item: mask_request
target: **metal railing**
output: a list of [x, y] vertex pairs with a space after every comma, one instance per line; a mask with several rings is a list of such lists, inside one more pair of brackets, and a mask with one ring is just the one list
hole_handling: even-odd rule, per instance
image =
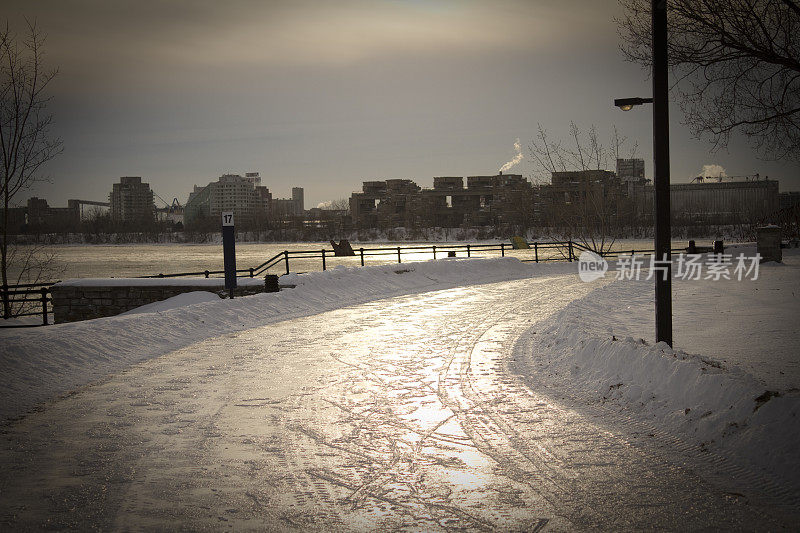
[[[53, 283], [26, 284], [6, 285], [0, 286], [0, 299], [2, 299], [3, 315], [4, 320], [15, 318], [33, 316], [41, 316], [42, 324], [0, 324], [0, 328], [19, 327], [33, 327], [49, 325], [49, 316], [52, 312], [52, 299], [50, 289]], [[13, 308], [18, 305], [18, 309]]]
[[[574, 250], [585, 251], [590, 251], [596, 253], [604, 258], [611, 258], [628, 255], [647, 254], [652, 254], [656, 252], [653, 248], [647, 248], [620, 250], [610, 250], [601, 252], [597, 252], [590, 247], [573, 241], [572, 245]], [[671, 248], [671, 253], [680, 252], [687, 252], [687, 247], [680, 247], [678, 248]], [[573, 260], [575, 260], [575, 254], [573, 251]]]
[[[366, 259], [370, 257], [390, 256], [397, 259], [397, 263], [403, 263], [403, 255], [430, 253], [433, 259], [454, 253], [469, 257], [488, 252], [496, 252], [502, 257], [511, 251], [524, 252], [524, 249], [516, 249], [509, 243], [486, 243], [484, 244], [457, 244], [359, 248], [353, 249], [354, 255], [348, 257], [358, 257], [361, 266], [365, 266]], [[322, 270], [327, 270], [329, 260], [335, 257], [340, 258], [346, 256], [336, 255], [335, 250], [322, 247], [320, 250], [285, 250], [254, 267], [235, 270], [238, 277], [254, 277], [267, 274], [271, 269], [283, 266], [282, 270], [287, 274], [291, 273], [291, 266], [296, 259], [320, 259]], [[555, 241], [553, 242], [529, 242], [531, 257], [520, 261], [528, 262], [575, 261], [575, 243], [571, 241]], [[146, 278], [164, 278], [198, 276], [210, 277], [224, 275], [224, 270], [203, 270], [205, 271], [170, 273], [162, 273], [139, 277]], [[554, 249], [557, 253], [553, 254]]]
[[[418, 261], [420, 254], [430, 254], [433, 259], [448, 255], [461, 253], [463, 258], [495, 252], [504, 257], [507, 252], [530, 253], [529, 258], [522, 258], [522, 262], [532, 262], [575, 261], [581, 251], [594, 251], [584, 244], [569, 240], [546, 242], [528, 242], [529, 249], [521, 249], [505, 243], [424, 245], [387, 247], [359, 248], [353, 249], [354, 255], [348, 257], [357, 257], [361, 266], [365, 266], [366, 258], [388, 256], [395, 257], [398, 264], [403, 262], [403, 256], [416, 255]], [[31, 327], [49, 324], [48, 315], [52, 313], [52, 299], [50, 289], [53, 283], [7, 285], [1, 286], [4, 319], [28, 316], [42, 316], [42, 324], [0, 325], [0, 327]], [[320, 258], [322, 270], [327, 270], [329, 260], [335, 257], [340, 258], [333, 249], [322, 248], [318, 250], [283, 250], [255, 267], [236, 269], [237, 277], [247, 277], [251, 278], [268, 274], [271, 269], [279, 267], [289, 275], [294, 260]], [[200, 271], [138, 276], [142, 278], [166, 278], [200, 276], [207, 278], [224, 275], [224, 270], [206, 270]], [[599, 253], [602, 257], [609, 258], [627, 255], [654, 253], [654, 249], [632, 249], [628, 250], [613, 250]], [[22, 304], [21, 312], [14, 312], [12, 316], [6, 311], [16, 304]], [[673, 248], [672, 252], [685, 252], [687, 248]]]
[[[469, 258], [477, 254], [484, 255], [488, 252], [496, 252], [503, 258], [507, 252], [529, 252], [531, 256], [520, 261], [529, 262], [575, 261], [580, 251], [593, 251], [589, 246], [573, 241], [527, 242], [529, 249], [514, 248], [510, 243], [460, 244], [428, 245], [362, 248], [353, 248], [354, 255], [348, 257], [358, 257], [361, 266], [365, 266], [368, 257], [392, 256], [398, 264], [403, 262], [403, 256], [416, 255], [419, 261], [419, 254], [429, 254], [434, 259], [450, 253], [459, 253]], [[336, 255], [335, 250], [322, 247], [320, 250], [283, 250], [255, 267], [240, 269], [236, 269], [237, 277], [253, 277], [265, 275], [272, 269], [280, 267], [284, 273], [289, 274], [294, 260], [319, 259], [323, 271], [327, 270], [329, 259], [348, 256]], [[224, 275], [224, 270], [205, 270], [200, 272], [163, 273], [140, 277], [151, 278], [164, 278], [194, 276], [212, 277]], [[654, 253], [654, 249], [607, 250], [598, 255], [608, 258], [636, 254]], [[673, 248], [672, 252], [684, 252], [686, 248]]]

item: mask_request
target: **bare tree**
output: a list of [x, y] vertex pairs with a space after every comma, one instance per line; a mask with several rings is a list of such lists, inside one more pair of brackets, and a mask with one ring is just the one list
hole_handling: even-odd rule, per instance
[[[709, 136], [716, 148], [726, 146], [732, 133], [739, 131], [747, 136], [762, 155], [775, 159], [800, 160], [800, 2], [793, 0], [670, 0], [668, 7], [669, 32], [668, 43], [669, 60], [676, 80], [674, 88], [678, 95], [687, 124], [696, 136]], [[622, 42], [621, 48], [626, 58], [649, 69], [652, 61], [651, 44], [650, 0], [620, 0], [626, 14], [617, 21]]]
[[328, 210], [339, 211], [345, 215], [350, 215], [350, 203], [348, 198], [340, 198], [330, 202], [329, 206], [324, 208]]
[[[544, 202], [549, 208], [549, 219], [546, 223], [562, 238], [575, 240], [600, 253], [610, 251], [625, 222], [630, 220], [632, 210], [618, 183], [606, 182], [595, 174], [586, 173], [579, 182], [568, 187], [556, 187], [548, 185], [540, 185], [539, 194], [544, 196]], [[576, 171], [594, 171], [606, 169], [613, 157], [615, 163], [626, 148], [627, 139], [621, 136], [615, 126], [611, 134], [609, 146], [604, 146], [594, 125], [585, 133], [572, 121], [569, 127], [570, 143], [551, 139], [546, 130], [539, 123], [537, 137], [531, 141], [529, 146], [530, 158], [534, 165], [536, 174], [541, 177], [557, 172]], [[631, 158], [636, 154], [636, 144], [630, 150]]]
[[[46, 111], [50, 98], [44, 92], [58, 71], [44, 68], [44, 36], [34, 22], [28, 22], [26, 35], [20, 38], [10, 30], [8, 23], [0, 33], [0, 149], [2, 157], [2, 180], [0, 184], [3, 211], [0, 223], [0, 270], [3, 285], [9, 284], [8, 272], [10, 263], [17, 255], [9, 256], [8, 223], [10, 201], [20, 191], [30, 187], [38, 179], [41, 166], [61, 152], [63, 143], [50, 135], [52, 116]], [[34, 265], [40, 261], [26, 261], [25, 264]], [[10, 310], [4, 309], [6, 316]]]

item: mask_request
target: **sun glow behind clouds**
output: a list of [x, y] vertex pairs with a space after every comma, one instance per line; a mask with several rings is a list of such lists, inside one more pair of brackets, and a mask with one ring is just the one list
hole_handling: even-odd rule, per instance
[[220, 33], [213, 41], [198, 35], [164, 49], [167, 56], [178, 62], [211, 64], [221, 62], [257, 65], [281, 64], [335, 66], [352, 63], [369, 57], [395, 52], [432, 52], [459, 48], [476, 49], [511, 46], [522, 36], [511, 20], [495, 22], [498, 27], [480, 28], [480, 19], [473, 11], [462, 11], [450, 14], [434, 13], [421, 14], [405, 6], [375, 9], [367, 9], [336, 6], [317, 9], [313, 11], [291, 12], [270, 21], [268, 11], [242, 25], [220, 29]]
[[[249, 5], [233, 4], [228, 12], [218, 14], [215, 7], [203, 6], [197, 9], [209, 11], [208, 16], [199, 14], [168, 27], [157, 23], [150, 25], [146, 20], [138, 27], [137, 52], [177, 65], [220, 66], [318, 65], [335, 67], [389, 54], [412, 54], [526, 48], [551, 42], [555, 35], [551, 9], [532, 10], [527, 6], [506, 2], [491, 3], [451, 2], [414, 3], [352, 1], [348, 2], [308, 2], [270, 3]], [[120, 38], [110, 48], [115, 48], [129, 41]], [[122, 31], [130, 32], [131, 24]]]

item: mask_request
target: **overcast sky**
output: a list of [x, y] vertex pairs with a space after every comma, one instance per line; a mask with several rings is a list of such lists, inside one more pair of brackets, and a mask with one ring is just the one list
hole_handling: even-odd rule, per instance
[[[638, 145], [649, 178], [652, 173], [652, 112], [649, 106], [624, 113], [612, 106], [613, 97], [650, 95], [646, 72], [622, 60], [614, 18], [620, 12], [616, 0], [366, 1], [124, 1], [108, 0], [14, 1], [3, 7], [12, 27], [21, 28], [25, 17], [36, 20], [47, 35], [47, 62], [60, 70], [51, 90], [57, 135], [64, 140], [64, 152], [45, 169], [52, 183], [42, 184], [21, 199], [37, 194], [56, 206], [65, 206], [67, 197], [103, 201], [119, 176], [142, 176], [162, 199], [184, 203], [193, 184], [205, 185], [225, 173], [259, 172], [275, 197], [289, 197], [292, 185], [305, 187], [306, 206], [349, 196], [366, 179], [409, 178], [430, 187], [433, 176], [492, 175], [514, 156], [514, 141], [519, 137], [525, 154], [539, 122], [555, 137], [567, 138], [570, 120], [587, 130], [593, 123], [606, 142], [614, 125]], [[692, 139], [677, 108], [672, 109], [671, 141], [672, 182], [687, 182], [706, 165], [721, 165], [730, 176], [758, 173], [780, 180], [781, 190], [800, 190], [800, 165], [761, 161], [745, 140], [735, 139], [727, 151], [711, 153], [709, 141]], [[510, 171], [531, 177], [535, 167], [525, 159]]]

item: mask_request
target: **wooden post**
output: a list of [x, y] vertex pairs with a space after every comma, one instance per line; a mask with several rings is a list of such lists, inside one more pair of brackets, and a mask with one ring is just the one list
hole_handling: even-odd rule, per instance
[[573, 244], [571, 240], [569, 242], [568, 240], [569, 258], [569, 262], [572, 262], [573, 260]]
[[10, 309], [9, 292], [9, 288], [7, 284], [2, 284], [2, 293], [3, 315], [3, 319], [10, 319]]
[[254, 276], [254, 268], [250, 267], [249, 270], [250, 278], [253, 278]]
[[504, 246], [505, 248], [505, 243], [501, 243], [501, 257], [504, 257], [505, 255], [504, 251], [505, 253]]
[[42, 309], [43, 321], [43, 325], [48, 325], [47, 301], [48, 288], [44, 287], [40, 289], [41, 293]]
[[204, 273], [205, 278], [209, 278], [210, 273], [209, 270], [205, 270]]
[[433, 258], [435, 261], [436, 257], [436, 246], [434, 245], [432, 246], [433, 254]]
[[326, 256], [325, 249], [322, 249], [321, 251], [322, 263], [322, 270], [325, 271], [326, 269]]
[[538, 253], [538, 242], [534, 242], [534, 248], [535, 258], [535, 262], [537, 263], [539, 262]]
[[468, 244], [466, 245], [467, 249], [467, 257], [471, 257], [470, 245]]
[[398, 259], [398, 263], [401, 263], [401, 247], [399, 246], [397, 247]]
[[365, 264], [364, 259], [364, 251], [363, 247], [361, 248], [360, 249], [360, 260], [362, 268]]
[[284, 258], [285, 262], [286, 272], [287, 276], [290, 272], [289, 267], [289, 253], [287, 249], [285, 252], [284, 250]]

